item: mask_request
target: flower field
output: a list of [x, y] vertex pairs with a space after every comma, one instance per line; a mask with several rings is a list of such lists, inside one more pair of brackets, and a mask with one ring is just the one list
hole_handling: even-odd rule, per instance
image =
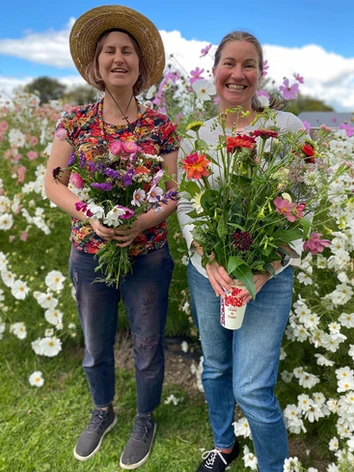
[[[316, 454], [322, 457], [326, 465], [320, 470], [312, 464], [313, 455], [310, 448], [305, 458], [290, 457], [284, 466], [284, 471], [350, 472], [354, 467], [354, 187], [354, 137], [350, 126], [334, 132], [321, 128], [314, 136], [316, 146], [315, 163], [334, 172], [345, 163], [348, 169], [330, 184], [326, 198], [321, 203], [321, 211], [314, 221], [311, 232], [315, 234], [307, 244], [308, 251], [295, 271], [293, 305], [282, 349], [277, 392], [283, 409], [291, 439], [299, 439], [310, 444], [316, 443]], [[69, 236], [70, 218], [47, 201], [43, 187], [43, 178], [56, 123], [66, 105], [56, 102], [40, 107], [36, 96], [20, 94], [0, 109], [0, 356], [5, 359], [10, 345], [19, 350], [30, 347], [31, 359], [23, 365], [22, 380], [29, 390], [38, 387], [46, 388], [46, 372], [53, 368], [63, 352], [82, 340], [75, 304], [75, 296], [68, 274], [67, 262], [70, 248]], [[150, 91], [145, 98], [162, 111], [167, 110], [183, 127], [193, 119], [202, 119], [213, 111], [211, 88], [202, 87], [200, 70], [194, 73], [184, 95], [180, 89], [187, 86], [178, 74], [169, 72], [158, 87]], [[174, 215], [169, 221], [170, 245], [176, 266], [170, 294], [170, 306], [167, 334], [188, 336], [198, 340], [191, 320], [185, 271], [187, 257], [183, 240]], [[235, 421], [235, 432], [244, 447], [243, 462], [244, 470], [257, 470], [257, 460], [253, 455], [249, 429], [245, 417]], [[310, 184], [316, 189], [318, 173], [312, 172]], [[195, 367], [196, 381], [200, 385], [200, 368]], [[170, 90], [175, 90], [177, 99], [172, 103]], [[119, 327], [127, 328], [126, 322], [123, 316]], [[289, 85], [284, 82], [283, 86], [289, 94]]]

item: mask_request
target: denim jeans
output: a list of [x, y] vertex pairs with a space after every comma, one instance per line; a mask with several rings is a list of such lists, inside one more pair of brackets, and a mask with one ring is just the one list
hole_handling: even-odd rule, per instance
[[274, 393], [277, 377], [281, 342], [286, 327], [292, 301], [292, 267], [288, 268], [267, 282], [258, 294], [256, 300], [248, 303], [242, 327], [238, 330], [233, 331], [223, 328], [220, 323], [220, 301], [213, 290], [208, 279], [199, 273], [189, 261], [188, 274], [192, 309], [199, 329], [204, 359], [202, 380], [208, 404], [210, 422], [214, 435], [215, 447], [223, 449], [231, 447], [235, 441], [233, 427], [235, 403], [237, 402], [249, 422], [259, 466], [261, 472], [283, 472], [284, 459], [288, 457], [288, 441], [283, 416]]
[[119, 289], [101, 282], [93, 282], [101, 273], [95, 271], [97, 260], [92, 254], [85, 253], [72, 246], [70, 257], [70, 274], [76, 290], [77, 305], [85, 342], [85, 352], [83, 366], [90, 388], [94, 404], [98, 407], [105, 407], [113, 401], [115, 390], [114, 348], [118, 317], [118, 303], [121, 296], [127, 313], [134, 346], [137, 401], [137, 409], [139, 413], [150, 413], [159, 405], [164, 375], [164, 358], [163, 339], [168, 307], [168, 291], [174, 265], [166, 243], [161, 249], [133, 258], [133, 271], [120, 281]]

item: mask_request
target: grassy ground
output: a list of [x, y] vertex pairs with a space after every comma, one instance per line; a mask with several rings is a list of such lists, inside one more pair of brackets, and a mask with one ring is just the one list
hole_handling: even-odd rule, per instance
[[[99, 453], [88, 462], [80, 463], [73, 458], [73, 447], [78, 436], [87, 423], [91, 404], [86, 381], [81, 368], [81, 350], [73, 345], [55, 359], [47, 359], [42, 368], [46, 381], [42, 388], [31, 388], [23, 374], [30, 354], [26, 349], [19, 350], [16, 340], [12, 346], [12, 339], [4, 339], [0, 345], [0, 355], [3, 360], [0, 375], [0, 445], [0, 471], [9, 472], [52, 472], [83, 471], [108, 472], [119, 470], [119, 458], [130, 432], [135, 411], [135, 389], [133, 372], [121, 369], [117, 370], [116, 381], [117, 394], [114, 406], [118, 416], [118, 424], [107, 436]], [[190, 472], [196, 470], [200, 459], [200, 448], [212, 446], [212, 438], [207, 419], [207, 409], [203, 395], [189, 395], [183, 388], [169, 383], [164, 389], [163, 399], [172, 393], [177, 397], [183, 399], [177, 406], [161, 404], [156, 413], [158, 428], [155, 444], [149, 461], [139, 469], [143, 472], [166, 472], [174, 469], [180, 472]], [[235, 465], [231, 470], [243, 471], [243, 467]]]

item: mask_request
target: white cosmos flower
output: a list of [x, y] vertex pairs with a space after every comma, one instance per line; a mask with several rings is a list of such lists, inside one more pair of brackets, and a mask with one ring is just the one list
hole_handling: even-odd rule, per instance
[[54, 335], [54, 329], [52, 328], [48, 328], [50, 329], [46, 329], [44, 333], [45, 337], [50, 337]]
[[339, 380], [343, 378], [345, 379], [352, 378], [354, 377], [354, 370], [352, 370], [349, 366], [345, 366], [345, 367], [340, 368], [335, 371], [337, 379]]
[[321, 409], [321, 406], [313, 402], [311, 405], [310, 409], [304, 414], [305, 418], [309, 420], [312, 423], [319, 420], [320, 418], [324, 417], [324, 415]]
[[251, 432], [248, 420], [244, 417], [233, 423], [235, 436], [242, 436], [246, 438], [251, 436]]
[[188, 343], [185, 341], [184, 340], [181, 344], [181, 350], [185, 353], [189, 352], [188, 351]]
[[124, 210], [118, 206], [117, 206], [108, 212], [104, 219], [104, 223], [108, 226], [116, 227], [122, 224], [122, 219], [121, 221], [120, 217], [125, 214], [125, 210]]
[[20, 339], [25, 339], [27, 336], [27, 331], [24, 323], [22, 322], [16, 322], [18, 323], [11, 324], [10, 327], [10, 331]]
[[344, 327], [349, 328], [354, 328], [354, 313], [346, 314], [348, 313], [343, 313], [339, 316], [338, 320]]
[[18, 300], [24, 300], [28, 294], [29, 290], [29, 288], [27, 285], [27, 283], [20, 280], [16, 280], [11, 286], [11, 292], [14, 297]]
[[46, 310], [44, 315], [46, 320], [50, 323], [56, 326], [57, 325], [62, 322], [63, 314], [63, 313], [55, 308], [50, 308]]
[[0, 229], [3, 230], [7, 230], [11, 228], [13, 224], [13, 217], [12, 215], [8, 213], [3, 213], [5, 214], [0, 215]]
[[304, 387], [310, 389], [320, 382], [320, 381], [319, 377], [313, 374], [305, 372], [302, 372], [302, 373], [299, 379], [299, 385]]
[[318, 365], [322, 366], [326, 366], [330, 367], [334, 365], [336, 363], [333, 361], [331, 361], [328, 359], [323, 355], [319, 354], [315, 354], [314, 356], [318, 359], [316, 361]]
[[348, 354], [354, 361], [354, 345], [349, 345], [350, 348], [348, 352]]
[[337, 392], [346, 392], [354, 389], [354, 379], [351, 377], [350, 377], [346, 379], [340, 379], [338, 382]]
[[281, 372], [281, 378], [284, 383], [289, 383], [291, 382], [293, 378], [293, 374], [292, 373], [287, 371], [288, 370], [285, 370]]
[[159, 187], [155, 185], [153, 185], [147, 195], [147, 199], [149, 203], [155, 203], [159, 201], [163, 193], [163, 190]]
[[133, 196], [131, 203], [132, 205], [140, 207], [141, 206], [141, 202], [145, 199], [146, 194], [144, 190], [142, 189], [138, 189], [134, 191]]
[[63, 283], [65, 279], [66, 279], [61, 272], [54, 270], [53, 270], [47, 274], [45, 278], [45, 283], [49, 289], [53, 290], [54, 291], [59, 291], [63, 289], [64, 287]]
[[329, 445], [329, 450], [332, 451], [337, 451], [339, 447], [339, 442], [337, 438], [338, 437], [334, 437], [330, 440]]
[[328, 325], [329, 332], [333, 334], [337, 334], [340, 333], [341, 326], [340, 323], [333, 322]]
[[30, 375], [28, 380], [29, 380], [30, 385], [33, 386], [39, 387], [43, 386], [44, 382], [44, 380], [43, 375], [41, 371], [35, 371]]
[[204, 102], [205, 101], [211, 100], [211, 96], [216, 94], [216, 91], [215, 86], [210, 80], [206, 79], [202, 79], [195, 81], [192, 85], [192, 87], [196, 94], [198, 98]]
[[40, 343], [41, 339], [42, 338], [37, 338], [35, 341], [31, 342], [31, 346], [34, 351], [37, 355], [43, 355], [43, 354]]
[[300, 283], [304, 284], [305, 286], [308, 285], [312, 285], [313, 283], [313, 281], [311, 277], [307, 273], [303, 272], [299, 272], [297, 276], [297, 280], [298, 279]]
[[245, 445], [243, 449], [243, 459], [245, 467], [248, 467], [252, 470], [258, 470], [258, 461], [256, 457], [253, 453], [250, 452], [249, 448]]
[[0, 269], [1, 271], [6, 269], [6, 268], [8, 261], [6, 256], [1, 250], [0, 252]]
[[172, 393], [164, 402], [164, 404], [168, 404], [173, 403], [176, 407], [177, 403], [178, 405], [179, 399], [177, 399]]
[[2, 269], [0, 273], [1, 275], [2, 280], [6, 286], [7, 287], [11, 287], [15, 281], [15, 276], [13, 273], [6, 269]]
[[335, 463], [330, 463], [332, 464], [329, 464], [327, 468], [327, 472], [339, 472], [339, 468], [338, 467]]
[[89, 210], [92, 214], [92, 218], [95, 219], [101, 220], [104, 216], [104, 211], [103, 207], [100, 206], [95, 204], [96, 203], [90, 202], [87, 207], [86, 213], [86, 215]]
[[300, 463], [298, 458], [296, 457], [293, 458], [291, 457], [287, 459], [285, 459], [283, 467], [283, 472], [300, 472], [301, 463]]
[[36, 299], [38, 304], [43, 308], [47, 309], [56, 307], [58, 303], [58, 299], [52, 296], [53, 295], [49, 292], [46, 293], [42, 292], [35, 292], [34, 295]]
[[42, 355], [49, 357], [53, 357], [57, 355], [61, 350], [62, 349], [62, 345], [61, 340], [55, 337], [45, 337], [40, 340], [40, 349], [42, 353]]

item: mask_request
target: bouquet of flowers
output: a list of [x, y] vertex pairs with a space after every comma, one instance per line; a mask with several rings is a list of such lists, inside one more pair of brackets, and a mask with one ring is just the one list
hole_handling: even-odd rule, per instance
[[[144, 153], [143, 149], [133, 142], [114, 141], [108, 147], [104, 145], [92, 147], [87, 151], [80, 150], [72, 153], [67, 167], [54, 169], [53, 176], [57, 180], [64, 171], [70, 171], [70, 178], [68, 188], [79, 197], [80, 201], [76, 203], [76, 209], [83, 212], [88, 219], [96, 219], [106, 226], [116, 228], [123, 224], [125, 228], [130, 228], [136, 220], [138, 216], [150, 210], [159, 211], [163, 210], [162, 205], [167, 204], [168, 200], [176, 198], [176, 192], [172, 191], [165, 193], [163, 189], [165, 182], [170, 179], [161, 168], [162, 157]], [[114, 283], [118, 286], [120, 278], [131, 271], [131, 262], [129, 254], [129, 247], [119, 247], [114, 239], [103, 243], [97, 254], [98, 264], [96, 271], [101, 270], [105, 277], [99, 280], [110, 284]]]
[[[182, 161], [182, 175], [179, 188], [182, 198], [189, 200], [193, 209], [188, 214], [194, 225], [193, 240], [203, 248], [202, 265], [206, 265], [212, 257], [227, 270], [230, 275], [246, 286], [252, 297], [256, 296], [252, 273], [268, 271], [275, 276], [272, 262], [282, 259], [282, 254], [294, 258], [293, 243], [297, 240], [311, 240], [314, 236], [310, 234], [311, 221], [318, 213], [327, 210], [322, 205], [326, 191], [339, 174], [345, 170], [343, 166], [336, 169], [329, 169], [326, 162], [316, 151], [316, 145], [306, 134], [305, 130], [281, 132], [276, 125], [276, 112], [267, 109], [254, 120], [259, 121], [257, 129], [247, 134], [227, 133], [224, 117], [219, 118], [223, 132], [215, 145], [209, 145], [199, 137], [201, 122], [191, 123], [186, 131], [193, 130], [196, 136], [186, 135], [186, 139], [190, 141], [192, 150]], [[327, 243], [316, 234], [319, 252]], [[231, 110], [243, 114], [242, 108]]]

